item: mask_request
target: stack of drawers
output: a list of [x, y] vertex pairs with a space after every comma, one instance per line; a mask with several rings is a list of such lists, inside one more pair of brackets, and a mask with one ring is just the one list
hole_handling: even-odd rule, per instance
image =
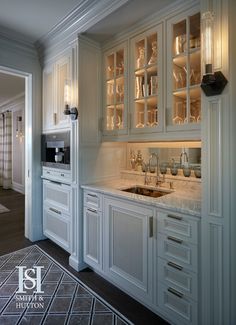
[[47, 180], [43, 180], [43, 231], [45, 235], [64, 249], [69, 252], [71, 252], [71, 233], [72, 235], [71, 227], [72, 205], [72, 190], [70, 185], [65, 184], [58, 182]]
[[192, 217], [182, 214], [158, 212], [158, 284], [157, 288], [158, 306], [175, 324], [197, 324], [198, 306], [198, 225], [199, 221], [197, 217]]

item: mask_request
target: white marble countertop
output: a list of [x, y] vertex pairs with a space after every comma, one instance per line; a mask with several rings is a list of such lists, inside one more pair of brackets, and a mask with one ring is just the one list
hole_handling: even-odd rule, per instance
[[[113, 180], [84, 185], [80, 186], [84, 189], [96, 191], [100, 193], [107, 194], [117, 197], [124, 198], [141, 203], [149, 204], [153, 206], [161, 208], [165, 208], [176, 212], [180, 212], [195, 216], [201, 216], [201, 195], [200, 191], [193, 187], [186, 187], [174, 189], [171, 193], [157, 198], [141, 195], [123, 191], [121, 190], [134, 186], [139, 186], [144, 187], [143, 183], [138, 183], [134, 181], [125, 179], [113, 179]], [[164, 190], [169, 190], [167, 183], [163, 186], [159, 187], [159, 189]], [[153, 188], [158, 189], [157, 187], [149, 186], [145, 186], [148, 188]]]

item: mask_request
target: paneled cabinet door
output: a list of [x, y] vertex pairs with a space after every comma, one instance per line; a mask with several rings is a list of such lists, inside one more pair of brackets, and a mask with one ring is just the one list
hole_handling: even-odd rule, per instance
[[168, 57], [167, 68], [167, 87], [168, 91], [167, 102], [167, 130], [171, 131], [178, 130], [189, 130], [200, 129], [201, 115], [201, 90], [200, 86], [201, 80], [201, 42], [200, 19], [200, 13], [195, 10], [182, 15], [176, 16], [168, 21], [167, 26], [167, 37], [168, 41], [167, 46], [167, 53]]
[[54, 108], [55, 110], [55, 106], [54, 99], [55, 101], [54, 84], [54, 65], [49, 65], [44, 68], [43, 73], [43, 130], [46, 130], [54, 128], [56, 123], [55, 116], [56, 118], [55, 113]]
[[94, 209], [86, 207], [84, 207], [84, 221], [83, 219], [84, 225], [84, 261], [88, 264], [96, 269], [102, 269], [102, 223], [101, 212], [98, 211]]
[[152, 252], [153, 236], [152, 232], [153, 214], [153, 210], [148, 208], [142, 207], [131, 203], [110, 198], [105, 198], [104, 203], [104, 207], [105, 243], [104, 247], [105, 261], [105, 271], [108, 276], [121, 287], [140, 299], [151, 302], [153, 292]]
[[[64, 114], [65, 107], [65, 103], [64, 96], [65, 92], [64, 90], [66, 80], [69, 84], [70, 88], [70, 92], [71, 94], [72, 86], [71, 69], [72, 61], [71, 63], [72, 58], [70, 52], [69, 52], [64, 56], [56, 62], [56, 123], [58, 127], [64, 127], [69, 126], [70, 118], [69, 116]], [[71, 105], [71, 97], [69, 100], [69, 105]]]

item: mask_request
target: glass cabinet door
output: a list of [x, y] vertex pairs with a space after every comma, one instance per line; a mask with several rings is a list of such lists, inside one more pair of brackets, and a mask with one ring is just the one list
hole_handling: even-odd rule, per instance
[[[200, 89], [201, 77], [201, 67], [200, 34], [200, 13], [197, 13], [180, 21], [170, 24], [172, 31], [172, 45], [169, 49], [171, 53], [171, 63], [167, 69], [169, 76], [172, 80], [170, 84], [172, 91], [170, 102], [170, 108], [168, 114], [168, 125], [173, 125], [196, 124], [201, 122], [201, 93]], [[171, 95], [168, 93], [167, 97]]]
[[144, 34], [132, 40], [132, 65], [131, 72], [133, 76], [131, 88], [132, 92], [131, 98], [133, 110], [132, 113], [132, 131], [136, 131], [136, 133], [143, 132], [155, 132], [161, 128], [161, 119], [160, 92], [161, 68], [159, 67], [161, 58], [161, 34], [157, 28]]
[[105, 54], [105, 108], [104, 129], [105, 133], [108, 133], [127, 129], [126, 122], [126, 106], [125, 102], [126, 96], [126, 50], [125, 46], [122, 46], [110, 51]]

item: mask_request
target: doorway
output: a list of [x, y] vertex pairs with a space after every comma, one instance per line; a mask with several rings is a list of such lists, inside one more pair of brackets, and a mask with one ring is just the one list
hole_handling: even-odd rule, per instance
[[[6, 115], [11, 115], [11, 126], [12, 132], [11, 136], [12, 140], [12, 148], [18, 152], [13, 152], [12, 159], [16, 158], [17, 154], [18, 165], [16, 162], [11, 173], [11, 190], [25, 195], [24, 202], [24, 218], [23, 225], [25, 237], [30, 239], [30, 230], [32, 223], [32, 215], [31, 211], [32, 203], [32, 187], [31, 185], [32, 181], [30, 178], [31, 173], [32, 139], [32, 122], [30, 117], [32, 116], [32, 76], [26, 73], [8, 68], [0, 67], [0, 75], [4, 75], [6, 79], [13, 80], [21, 80], [23, 85], [23, 90], [13, 98], [13, 100], [18, 108], [12, 109], [10, 105], [8, 110], [7, 107], [7, 102], [3, 109]], [[9, 189], [9, 184], [4, 184], [5, 187]], [[22, 155], [22, 159], [19, 159], [20, 152]], [[14, 194], [12, 199], [14, 202]], [[10, 90], [8, 96], [10, 96]]]

